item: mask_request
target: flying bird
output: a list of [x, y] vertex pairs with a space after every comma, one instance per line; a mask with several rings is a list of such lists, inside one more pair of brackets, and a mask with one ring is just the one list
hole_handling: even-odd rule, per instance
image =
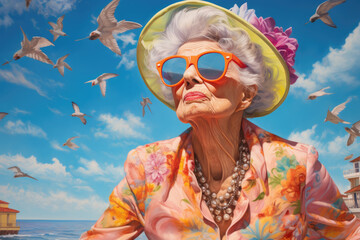
[[352, 158], [353, 156], [353, 154], [351, 154], [347, 156], [343, 159], [345, 160], [348, 160]]
[[122, 20], [118, 22], [114, 16], [115, 9], [116, 9], [120, 0], [112, 0], [101, 12], [97, 19], [98, 24], [98, 28], [94, 31], [93, 30], [87, 38], [91, 39], [89, 40], [94, 40], [98, 39], [107, 47], [116, 54], [121, 55], [121, 52], [117, 43], [113, 35], [114, 34], [122, 33], [129, 30], [138, 28], [143, 27], [139, 23]]
[[324, 122], [329, 121], [335, 124], [338, 124], [340, 122], [346, 124], [350, 124], [350, 123], [343, 120], [338, 117], [338, 115], [341, 111], [345, 109], [346, 105], [351, 99], [352, 98], [348, 98], [344, 103], [340, 104], [334, 108], [333, 109], [332, 111], [328, 110], [326, 118], [324, 121]]
[[347, 142], [347, 146], [350, 146], [354, 141], [356, 137], [360, 137], [360, 121], [357, 121], [357, 122], [353, 124], [351, 128], [345, 127], [345, 129], [350, 135]]
[[56, 63], [53, 68], [57, 68], [62, 76], [64, 76], [64, 68], [65, 66], [68, 70], [72, 70], [72, 68], [65, 62], [63, 61], [70, 55], [68, 54], [58, 59]]
[[7, 115], [9, 114], [5, 112], [0, 112], [0, 120], [1, 120]]
[[74, 150], [78, 150], [76, 149], [80, 147], [79, 146], [72, 142], [71, 141], [76, 138], [78, 138], [78, 136], [74, 136], [76, 137], [72, 137], [66, 140], [66, 141], [63, 145], [63, 146], [67, 146], [71, 149]]
[[49, 22], [48, 22], [51, 26], [54, 29], [49, 30], [54, 36], [53, 42], [60, 36], [67, 36], [66, 33], [63, 32], [63, 22], [62, 24], [65, 15], [63, 15], [57, 19], [57, 23]]
[[[50, 46], [50, 45], [55, 46], [50, 41], [45, 38], [41, 37], [33, 37], [31, 41], [29, 41], [26, 35], [21, 27], [20, 27], [23, 34], [23, 40], [21, 43], [21, 49], [16, 52], [13, 57], [14, 60], [17, 60], [25, 56], [32, 58], [39, 61], [53, 65], [55, 64], [48, 58], [46, 54], [41, 51], [40, 48]], [[12, 61], [8, 61], [1, 65], [4, 65], [9, 63]]]
[[85, 118], [85, 116], [90, 116], [86, 114], [80, 112], [79, 106], [74, 102], [72, 102], [72, 106], [75, 112], [74, 113], [73, 112], [71, 116], [75, 117], [79, 117], [83, 124], [86, 125], [86, 121], [87, 122]]
[[31, 2], [31, 0], [25, 0], [26, 4], [27, 9], [28, 8]]
[[143, 101], [140, 101], [140, 103], [142, 107], [142, 115], [144, 118], [145, 112], [145, 106], [146, 106], [148, 107], [150, 112], [151, 112], [151, 110], [149, 104], [153, 104], [152, 103], [148, 97], [144, 98], [145, 97], [141, 97], [143, 98]]
[[118, 74], [110, 73], [104, 73], [96, 78], [96, 79], [85, 82], [86, 83], [91, 83], [92, 86], [99, 85], [100, 87], [101, 92], [104, 97], [105, 97], [106, 89], [106, 80], [114, 77], [118, 76]]
[[23, 177], [27, 177], [31, 178], [35, 180], [37, 180], [37, 179], [21, 171], [19, 167], [15, 166], [7, 168], [11, 170], [14, 172], [14, 178]]
[[329, 0], [322, 3], [318, 6], [314, 15], [310, 17], [309, 22], [313, 22], [312, 23], [319, 19], [323, 21], [326, 24], [331, 27], [336, 28], [336, 26], [333, 22], [331, 18], [328, 13], [329, 10], [338, 5], [345, 2], [347, 0]]
[[313, 100], [316, 99], [316, 98], [321, 96], [333, 94], [334, 93], [328, 93], [323, 90], [325, 90], [330, 88], [331, 87], [327, 87], [320, 89], [320, 90], [310, 94], [307, 99], [309, 100]]

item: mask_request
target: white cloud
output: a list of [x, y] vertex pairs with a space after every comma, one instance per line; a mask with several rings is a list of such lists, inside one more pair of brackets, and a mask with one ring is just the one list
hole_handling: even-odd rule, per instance
[[108, 138], [109, 136], [109, 135], [99, 131], [94, 134], [95, 137], [104, 138]]
[[11, 134], [18, 134], [31, 135], [36, 137], [47, 138], [47, 134], [39, 127], [29, 122], [26, 124], [21, 121], [22, 120], [18, 120], [15, 122], [11, 121], [7, 121], [7, 122], [4, 127], [1, 131]]
[[4, 155], [0, 155], [0, 166], [6, 168], [13, 166], [17, 166], [24, 172], [38, 179], [45, 179], [53, 181], [58, 181], [60, 182], [66, 180], [72, 180], [72, 177], [70, 173], [66, 171], [66, 166], [62, 165], [62, 163], [56, 158], [52, 158], [52, 163], [44, 163], [38, 162], [36, 156], [31, 156], [27, 158], [21, 155], [22, 154], [17, 154], [12, 156], [3, 154]]
[[57, 109], [49, 107], [49, 110], [55, 114], [60, 115], [61, 115], [62, 117], [63, 113]]
[[91, 23], [96, 25], [97, 23], [97, 17], [95, 17], [92, 13], [91, 16]]
[[54, 16], [56, 17], [60, 15], [70, 11], [76, 7], [77, 6], [75, 6], [78, 1], [79, 0], [33, 0], [31, 4], [32, 4], [31, 7], [37, 9], [39, 14], [41, 14], [47, 17], [48, 16]]
[[26, 114], [24, 115], [30, 114], [30, 112], [23, 110], [19, 109], [15, 107], [13, 111], [12, 110], [13, 114]]
[[135, 61], [136, 49], [131, 49], [126, 52], [122, 54], [121, 58], [122, 58], [120, 62], [119, 63], [116, 68], [120, 68], [122, 66], [126, 66], [124, 67], [128, 70], [134, 67], [135, 65]]
[[316, 133], [316, 129], [317, 125], [313, 125], [311, 129], [307, 129], [299, 132], [293, 132], [289, 135], [288, 139], [294, 141], [308, 144], [312, 145], [317, 149], [320, 154], [343, 155], [349, 152], [356, 152], [360, 150], [360, 142], [355, 142], [350, 146], [346, 145], [348, 137], [348, 133], [343, 136], [336, 136], [332, 138], [329, 135], [325, 138], [321, 136], [332, 134], [330, 135], [334, 134], [326, 129], [321, 133]]
[[11, 18], [9, 14], [18, 13], [16, 14], [21, 15], [25, 10], [26, 9], [24, 0], [0, 0], [0, 15], [3, 16], [3, 19], [0, 18], [0, 26], [4, 26], [7, 27], [13, 24], [14, 22], [12, 18]]
[[130, 112], [125, 112], [124, 114], [124, 118], [119, 118], [111, 115], [110, 113], [106, 114], [102, 114], [99, 116], [99, 120], [106, 125], [105, 129], [97, 132], [101, 132], [96, 136], [100, 136], [103, 134], [110, 134], [117, 138], [130, 138], [147, 139], [147, 138], [144, 134], [137, 130], [139, 128], [145, 128], [145, 124], [141, 122], [141, 118], [134, 115]]
[[47, 97], [46, 93], [37, 86], [31, 82], [25, 77], [24, 73], [30, 73], [27, 69], [23, 68], [16, 64], [12, 64], [12, 70], [0, 70], [0, 80], [4, 80], [8, 82], [23, 86], [36, 91], [39, 95], [46, 97]]
[[[33, 219], [35, 216], [40, 219], [84, 220], [90, 220], [97, 219], [109, 204], [105, 202], [97, 195], [92, 194], [88, 197], [78, 197], [64, 191], [53, 190], [48, 192], [28, 190], [21, 187], [5, 185], [0, 185], [0, 191], [3, 196], [6, 196], [6, 200], [11, 203], [11, 207], [19, 209], [21, 205], [21, 219]], [[90, 191], [90, 188], [83, 187], [82, 190]]]
[[136, 35], [134, 33], [130, 33], [128, 34], [124, 34], [116, 35], [114, 36], [116, 40], [121, 40], [123, 43], [122, 48], [125, 48], [128, 44], [135, 45], [137, 41], [135, 38]]
[[330, 48], [328, 54], [322, 59], [313, 64], [313, 68], [309, 76], [300, 73], [297, 82], [293, 85], [291, 90], [295, 94], [299, 94], [299, 91], [308, 93], [315, 91], [332, 83], [343, 84], [354, 86], [359, 85], [358, 78], [359, 71], [358, 64], [360, 60], [360, 22], [359, 25], [355, 28], [353, 32], [348, 35], [343, 46], [338, 49]]
[[6, 15], [2, 18], [0, 18], [0, 26], [4, 26], [7, 27], [13, 24], [13, 20], [11, 19], [9, 15]]
[[75, 186], [73, 187], [82, 191], [93, 192], [95, 191], [89, 186]]
[[37, 25], [37, 21], [33, 18], [31, 18], [31, 22], [32, 22], [34, 28], [38, 30], [40, 30], [39, 26]]
[[95, 160], [88, 160], [84, 158], [80, 158], [80, 162], [83, 166], [77, 168], [77, 171], [85, 175], [95, 177], [100, 181], [111, 182], [117, 182], [121, 180], [123, 178], [124, 174], [124, 170], [122, 166], [118, 166], [116, 167], [112, 164], [105, 164], [104, 166], [100, 166]]
[[53, 148], [60, 151], [64, 151], [68, 152], [69, 150], [63, 147], [55, 140], [52, 140], [54, 141], [50, 141], [52, 142], [50, 143], [52, 147]]

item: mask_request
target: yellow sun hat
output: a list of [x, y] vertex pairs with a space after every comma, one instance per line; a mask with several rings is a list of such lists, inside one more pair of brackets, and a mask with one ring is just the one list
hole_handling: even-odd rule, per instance
[[270, 61], [265, 61], [266, 67], [272, 71], [273, 77], [272, 79], [273, 83], [271, 91], [273, 91], [274, 97], [272, 104], [263, 109], [258, 109], [251, 113], [244, 115], [249, 118], [264, 116], [272, 112], [282, 104], [288, 94], [290, 83], [290, 78], [288, 66], [281, 55], [273, 44], [269, 41], [267, 37], [251, 24], [231, 11], [206, 1], [189, 0], [175, 3], [161, 10], [153, 16], [143, 29], [139, 37], [137, 48], [137, 64], [141, 75], [145, 83], [150, 90], [159, 100], [172, 109], [175, 110], [174, 102], [164, 95], [164, 91], [162, 91], [164, 85], [161, 81], [159, 76], [149, 69], [148, 65], [149, 52], [152, 48], [153, 42], [160, 37], [160, 33], [164, 32], [175, 11], [188, 7], [194, 9], [206, 6], [210, 6], [224, 12], [228, 18], [231, 29], [241, 29], [247, 32], [252, 42], [261, 46], [263, 56]]

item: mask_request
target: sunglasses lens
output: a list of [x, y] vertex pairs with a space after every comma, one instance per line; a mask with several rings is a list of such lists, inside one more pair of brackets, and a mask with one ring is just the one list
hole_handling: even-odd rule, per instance
[[162, 72], [162, 76], [164, 81], [169, 85], [173, 85], [179, 82], [183, 77], [183, 75], [186, 69], [186, 60], [182, 58], [175, 57], [175, 58], [168, 59], [167, 61], [163, 63]]
[[225, 66], [225, 60], [223, 56], [219, 53], [208, 53], [201, 56], [198, 61], [198, 69], [200, 73], [205, 79], [212, 80], [218, 79], [223, 74]]

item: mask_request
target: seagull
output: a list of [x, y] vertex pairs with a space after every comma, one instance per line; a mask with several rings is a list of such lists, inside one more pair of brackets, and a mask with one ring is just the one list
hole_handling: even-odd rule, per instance
[[74, 102], [72, 102], [72, 105], [75, 112], [74, 113], [73, 112], [71, 116], [75, 117], [79, 117], [83, 124], [86, 125], [86, 121], [87, 122], [85, 118], [84, 117], [89, 115], [82, 113], [81, 113], [79, 108], [77, 104]]
[[29, 175], [21, 171], [19, 167], [15, 166], [7, 168], [13, 171], [15, 175], [14, 174], [14, 178], [21, 177], [27, 177], [31, 178], [35, 180], [37, 180], [36, 178], [32, 177]]
[[324, 88], [323, 88], [320, 90], [310, 94], [307, 99], [309, 100], [313, 100], [316, 99], [316, 98], [321, 96], [333, 94], [334, 93], [328, 93], [323, 90], [325, 90], [330, 88], [331, 87], [326, 87]]
[[26, 7], [28, 8], [31, 2], [31, 0], [25, 0], [26, 2]]
[[72, 142], [71, 141], [76, 138], [78, 138], [78, 136], [74, 136], [76, 137], [72, 137], [66, 140], [66, 141], [63, 145], [63, 146], [67, 146], [71, 149], [74, 150], [78, 150], [76, 149], [80, 147], [79, 146]]
[[340, 104], [334, 108], [333, 109], [332, 111], [328, 110], [326, 118], [324, 121], [324, 122], [329, 121], [335, 124], [338, 124], [340, 122], [346, 124], [350, 124], [350, 123], [343, 120], [338, 117], [338, 115], [341, 111], [345, 109], [346, 103], [348, 103], [351, 99], [352, 98], [348, 98], [347, 101], [341, 104]]
[[98, 24], [98, 28], [94, 31], [93, 30], [87, 38], [91, 39], [89, 40], [94, 40], [99, 39], [102, 43], [116, 54], [121, 55], [121, 52], [117, 43], [113, 35], [114, 34], [122, 33], [129, 30], [138, 28], [143, 27], [139, 23], [122, 20], [118, 22], [114, 16], [115, 10], [120, 0], [112, 0], [101, 12], [97, 19]]
[[351, 145], [354, 141], [356, 137], [360, 137], [360, 121], [357, 121], [357, 122], [353, 124], [351, 128], [345, 127], [345, 129], [350, 135], [347, 142], [347, 146]]
[[9, 114], [5, 112], [0, 112], [0, 120], [1, 120], [7, 115]]
[[347, 156], [343, 159], [345, 160], [348, 160], [352, 158], [353, 156], [353, 154], [351, 154]]
[[48, 22], [51, 26], [54, 29], [49, 30], [54, 36], [53, 42], [60, 36], [67, 36], [66, 33], [63, 32], [63, 22], [62, 24], [65, 15], [62, 16], [57, 19], [57, 23], [49, 22]]
[[323, 21], [326, 24], [331, 27], [336, 28], [336, 26], [333, 22], [328, 13], [328, 11], [334, 7], [335, 6], [345, 2], [347, 0], [329, 0], [322, 3], [318, 6], [314, 15], [310, 17], [309, 22], [313, 22], [312, 23], [319, 19]]
[[65, 62], [63, 61], [70, 55], [68, 54], [58, 59], [56, 63], [53, 68], [58, 68], [59, 71], [62, 76], [64, 76], [64, 67], [65, 67], [70, 70], [72, 70], [72, 68]]
[[[17, 60], [25, 56], [32, 58], [39, 61], [53, 65], [55, 64], [48, 58], [46, 54], [41, 51], [40, 48], [50, 46], [50, 45], [55, 46], [50, 41], [45, 38], [41, 37], [33, 37], [31, 41], [30, 42], [26, 36], [26, 35], [21, 27], [20, 27], [23, 34], [23, 41], [21, 42], [21, 46], [22, 48], [15, 53], [13, 57], [14, 60]], [[1, 65], [4, 65], [9, 63], [12, 61], [8, 61]]]
[[140, 103], [143, 108], [143, 110], [142, 108], [143, 112], [142, 116], [144, 117], [145, 113], [145, 106], [146, 106], [148, 107], [150, 112], [151, 112], [150, 106], [147, 104], [152, 104], [152, 103], [148, 97], [144, 98], [145, 97], [141, 97], [143, 98], [143, 102], [142, 100]]
[[103, 73], [103, 74], [96, 78], [96, 79], [85, 82], [86, 83], [90, 83], [93, 85], [91, 86], [99, 85], [100, 87], [101, 92], [104, 97], [105, 97], [106, 89], [106, 82], [105, 80], [118, 76], [118, 74], [110, 73]]

